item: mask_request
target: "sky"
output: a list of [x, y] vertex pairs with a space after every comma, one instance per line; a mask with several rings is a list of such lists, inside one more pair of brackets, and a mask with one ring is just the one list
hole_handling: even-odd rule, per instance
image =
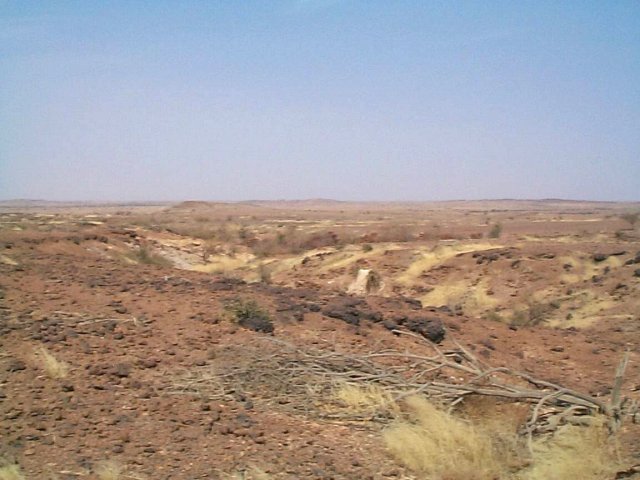
[[297, 199], [318, 198], [395, 201], [514, 198], [531, 199], [640, 200], [640, 1], [626, 1], [426, 1], [287, 0], [259, 1], [57, 1], [0, 0], [0, 199], [90, 200], [97, 201]]

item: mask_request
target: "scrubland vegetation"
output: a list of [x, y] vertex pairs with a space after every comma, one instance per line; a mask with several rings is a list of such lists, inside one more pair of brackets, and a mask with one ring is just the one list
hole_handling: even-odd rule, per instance
[[[616, 206], [548, 212], [543, 202], [530, 211], [479, 207], [421, 209], [384, 207], [379, 210], [290, 210], [212, 205], [170, 207], [148, 215], [3, 217], [0, 298], [2, 344], [0, 396], [6, 445], [0, 452], [18, 460], [0, 465], [0, 480], [76, 475], [103, 480], [157, 478], [158, 471], [170, 478], [274, 479], [301, 478], [396, 478], [422, 480], [609, 480], [634, 477], [638, 414], [634, 382], [610, 382], [624, 349], [629, 347], [629, 378], [637, 378], [636, 336], [640, 258], [637, 219]], [[17, 398], [30, 398], [26, 407]]]
[[116, 461], [112, 460], [104, 460], [97, 463], [94, 472], [99, 480], [120, 480], [124, 471], [123, 467]]
[[9, 461], [5, 459], [0, 458], [0, 480], [25, 480], [25, 478], [21, 471], [19, 465], [14, 462]]
[[335, 396], [346, 405], [360, 412], [383, 411], [396, 419], [381, 432], [383, 440], [390, 453], [423, 480], [566, 480], [571, 479], [600, 480], [612, 477], [621, 465], [617, 455], [615, 437], [611, 437], [602, 418], [588, 417], [585, 426], [565, 425], [553, 433], [528, 440], [522, 433], [521, 417], [514, 414], [498, 416], [487, 411], [480, 417], [470, 418], [458, 413], [448, 413], [443, 406], [438, 406], [424, 397], [415, 395], [396, 403], [388, 393], [376, 387], [345, 385], [336, 391]]
[[37, 348], [36, 354], [38, 362], [48, 376], [53, 379], [63, 379], [67, 377], [69, 369], [69, 365], [65, 362], [58, 359], [53, 355], [44, 347]]

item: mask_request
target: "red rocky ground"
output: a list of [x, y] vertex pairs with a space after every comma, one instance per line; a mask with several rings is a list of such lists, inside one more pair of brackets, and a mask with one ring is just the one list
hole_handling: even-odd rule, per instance
[[[407, 473], [388, 456], [380, 439], [378, 425], [331, 420], [291, 407], [285, 395], [272, 395], [240, 389], [219, 395], [185, 388], [185, 378], [202, 378], [208, 371], [223, 372], [272, 347], [274, 339], [317, 350], [361, 353], [389, 348], [419, 351], [429, 349], [411, 337], [397, 337], [387, 329], [425, 315], [441, 320], [451, 333], [490, 365], [505, 365], [607, 399], [616, 366], [626, 348], [632, 353], [622, 394], [639, 399], [640, 381], [640, 322], [601, 324], [582, 330], [535, 327], [510, 328], [505, 324], [458, 315], [444, 310], [424, 311], [403, 297], [356, 300], [334, 292], [251, 284], [199, 273], [147, 265], [131, 265], [99, 255], [97, 246], [125, 241], [123, 234], [98, 226], [79, 239], [64, 233], [1, 232], [0, 251], [14, 262], [0, 263], [0, 454], [17, 460], [28, 478], [90, 478], [97, 462], [111, 458], [126, 467], [128, 478], [169, 479], [221, 478], [255, 465], [277, 478], [344, 479], [374, 479], [401, 478]], [[255, 333], [223, 318], [223, 302], [238, 296], [254, 299], [275, 317], [274, 334]], [[65, 379], [49, 378], [42, 369], [35, 352], [42, 345], [71, 368]], [[629, 452], [639, 455], [636, 428], [628, 421], [622, 432]]]

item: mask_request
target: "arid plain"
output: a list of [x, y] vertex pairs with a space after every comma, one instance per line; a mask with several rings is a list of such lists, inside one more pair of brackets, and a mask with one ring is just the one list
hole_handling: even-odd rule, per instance
[[0, 206], [0, 455], [5, 459], [0, 478], [265, 479], [491, 479], [640, 478], [640, 218], [640, 204], [549, 200], [416, 203], [359, 203], [311, 200], [307, 201], [117, 205], [4, 202]]

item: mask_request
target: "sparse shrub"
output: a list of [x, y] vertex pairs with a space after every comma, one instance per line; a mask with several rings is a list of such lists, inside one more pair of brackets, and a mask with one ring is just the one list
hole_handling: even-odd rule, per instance
[[169, 267], [173, 264], [168, 260], [160, 255], [153, 253], [146, 247], [139, 247], [141, 248], [132, 251], [128, 256], [131, 259], [137, 263], [141, 264], [150, 265], [155, 265], [163, 267]]
[[293, 226], [289, 226], [284, 232], [280, 231], [270, 235], [265, 235], [258, 239], [253, 240], [251, 246], [255, 254], [260, 257], [265, 257], [282, 254], [298, 254], [310, 250], [332, 246], [338, 246], [340, 242], [337, 234], [331, 231], [319, 232], [304, 235]]
[[619, 217], [628, 223], [633, 227], [634, 227], [640, 217], [640, 212], [630, 212], [619, 215], [621, 216]]
[[215, 239], [218, 231], [216, 227], [207, 223], [206, 225], [201, 224], [193, 225], [171, 225], [166, 228], [167, 231], [183, 236], [196, 238], [204, 240], [210, 240]]
[[528, 307], [528, 325], [537, 325], [541, 323], [547, 319], [550, 313], [554, 308], [549, 304], [538, 302], [531, 302]]
[[258, 272], [259, 282], [267, 284], [271, 284], [272, 279], [271, 276], [272, 272], [270, 267], [264, 263], [260, 263], [258, 267]]
[[68, 374], [69, 366], [66, 362], [59, 360], [44, 347], [40, 347], [37, 351], [37, 357], [41, 366], [50, 378], [55, 379], [64, 379]]
[[503, 322], [504, 320], [503, 318], [498, 312], [494, 311], [490, 311], [485, 314], [485, 318], [491, 321], [499, 322]]
[[230, 300], [225, 306], [225, 310], [232, 319], [241, 326], [258, 332], [269, 333], [274, 332], [274, 327], [273, 322], [267, 310], [263, 309], [255, 300], [237, 299]]
[[526, 307], [513, 312], [510, 319], [510, 324], [514, 326], [534, 326], [548, 320], [553, 311], [558, 309], [562, 306], [558, 300], [555, 300], [548, 303], [533, 301], [529, 301]]
[[414, 241], [416, 237], [416, 227], [404, 224], [391, 224], [389, 225], [385, 225], [380, 227], [377, 232], [378, 236], [378, 241], [383, 242], [397, 242], [401, 243]]
[[523, 326], [528, 325], [528, 321], [529, 317], [527, 309], [520, 309], [513, 312], [510, 320], [510, 324], [514, 326]]
[[502, 225], [499, 223], [497, 223], [493, 225], [488, 234], [488, 237], [491, 238], [495, 239], [500, 238], [500, 237], [502, 233]]
[[237, 236], [233, 229], [231, 225], [227, 222], [219, 226], [216, 230], [212, 232], [210, 239], [214, 238], [222, 242], [233, 242], [236, 240]]
[[336, 246], [341, 243], [345, 244], [344, 239], [341, 241], [339, 237], [335, 232], [331, 231], [324, 232], [320, 232], [309, 235], [309, 236], [301, 241], [301, 246], [302, 250], [309, 250], [327, 247], [330, 246]]
[[362, 245], [362, 251], [366, 253], [367, 252], [369, 252], [373, 250], [373, 246], [371, 244], [367, 243], [366, 243]]
[[215, 253], [216, 253], [217, 247], [217, 243], [210, 239], [205, 241], [204, 242], [202, 246], [202, 261], [206, 263], [211, 255]]

